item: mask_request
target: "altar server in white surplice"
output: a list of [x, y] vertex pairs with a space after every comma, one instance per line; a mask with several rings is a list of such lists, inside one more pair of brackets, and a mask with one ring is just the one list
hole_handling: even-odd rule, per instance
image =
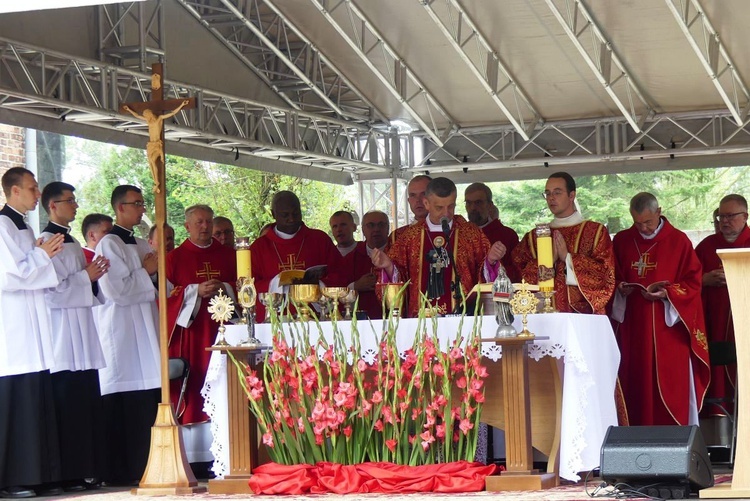
[[58, 281], [51, 259], [63, 249], [63, 235], [57, 235], [42, 243], [36, 240], [32, 231], [25, 222], [27, 212], [35, 208], [40, 196], [38, 185], [32, 172], [20, 167], [13, 167], [2, 176], [2, 186], [7, 202], [0, 212], [0, 497], [31, 497], [46, 487], [41, 484], [60, 481], [60, 461], [50, 369], [55, 365], [49, 318], [44, 299], [44, 289], [57, 286]]
[[145, 240], [133, 236], [133, 227], [139, 224], [145, 211], [144, 200], [140, 188], [129, 185], [120, 185], [113, 190], [111, 201], [116, 217], [112, 231], [101, 239], [96, 248], [96, 254], [106, 257], [110, 263], [109, 271], [98, 282], [105, 299], [104, 304], [97, 308], [99, 333], [107, 366], [99, 371], [100, 383], [105, 415], [106, 453], [108, 464], [104, 479], [112, 485], [129, 485], [137, 483], [144, 472], [148, 457], [151, 427], [154, 423], [160, 396], [160, 364], [156, 291], [151, 278], [157, 271], [157, 259]]
[[70, 234], [70, 224], [75, 218], [78, 206], [74, 193], [74, 187], [66, 183], [56, 181], [46, 185], [42, 192], [42, 206], [49, 215], [49, 222], [41, 234], [41, 239], [46, 240], [60, 233], [64, 238], [63, 251], [51, 258], [60, 284], [44, 293], [50, 313], [55, 364], [51, 371], [53, 391], [56, 406], [62, 468], [63, 487], [68, 491], [81, 491], [87, 489], [86, 478], [99, 478], [102, 472], [97, 468], [103, 461], [102, 409], [98, 370], [106, 365], [92, 314], [92, 307], [99, 305], [97, 280], [107, 271], [110, 262], [101, 255], [87, 265], [81, 245]]

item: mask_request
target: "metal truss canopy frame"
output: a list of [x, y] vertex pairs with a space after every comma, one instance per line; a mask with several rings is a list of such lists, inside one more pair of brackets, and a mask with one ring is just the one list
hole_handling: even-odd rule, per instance
[[[384, 177], [391, 177], [388, 159], [379, 158], [380, 150], [370, 145], [387, 143], [389, 134], [361, 125], [291, 109], [278, 107], [185, 84], [166, 80], [164, 96], [168, 98], [196, 97], [198, 105], [196, 110], [181, 112], [165, 125], [165, 139], [169, 142], [179, 141], [201, 147], [278, 160], [351, 174], [375, 171]], [[76, 57], [0, 38], [0, 107], [62, 121], [79, 122], [116, 131], [148, 135], [145, 125], [116, 112], [120, 103], [147, 99], [151, 81], [151, 75]]]

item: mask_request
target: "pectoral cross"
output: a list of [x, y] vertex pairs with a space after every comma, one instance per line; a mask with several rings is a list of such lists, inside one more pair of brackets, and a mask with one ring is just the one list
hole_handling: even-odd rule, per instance
[[444, 265], [441, 259], [439, 259], [434, 263], [433, 262], [432, 267], [437, 273], [441, 272], [441, 271], [444, 266]]
[[220, 275], [220, 271], [213, 270], [210, 262], [203, 262], [204, 267], [202, 271], [197, 271], [196, 276], [200, 278], [204, 278], [206, 280], [210, 280]]
[[640, 256], [638, 261], [632, 262], [631, 267], [633, 269], [637, 269], [638, 277], [645, 277], [648, 271], [657, 269], [657, 263], [653, 263], [649, 262], [650, 253], [646, 252]]
[[301, 269], [305, 269], [305, 261], [297, 261], [296, 256], [289, 254], [287, 259], [288, 263], [284, 263], [282, 262], [279, 266], [279, 271], [285, 271]]

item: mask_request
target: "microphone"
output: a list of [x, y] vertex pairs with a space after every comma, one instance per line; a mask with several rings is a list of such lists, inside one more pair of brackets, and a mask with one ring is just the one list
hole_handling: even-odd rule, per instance
[[445, 234], [446, 238], [450, 235], [450, 230], [449, 221], [448, 217], [443, 216], [440, 220], [442, 228], [443, 233]]

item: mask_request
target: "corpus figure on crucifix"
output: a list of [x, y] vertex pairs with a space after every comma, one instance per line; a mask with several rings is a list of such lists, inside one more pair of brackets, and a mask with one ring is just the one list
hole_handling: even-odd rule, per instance
[[630, 210], [634, 223], [632, 227], [618, 233], [613, 240], [616, 263], [616, 290], [612, 311], [613, 320], [621, 323], [617, 329], [617, 338], [621, 353], [619, 376], [630, 425], [681, 425], [698, 424], [698, 413], [710, 378], [706, 334], [701, 297], [701, 264], [687, 236], [672, 226], [662, 214], [657, 200], [651, 193], [640, 193], [631, 199]]

